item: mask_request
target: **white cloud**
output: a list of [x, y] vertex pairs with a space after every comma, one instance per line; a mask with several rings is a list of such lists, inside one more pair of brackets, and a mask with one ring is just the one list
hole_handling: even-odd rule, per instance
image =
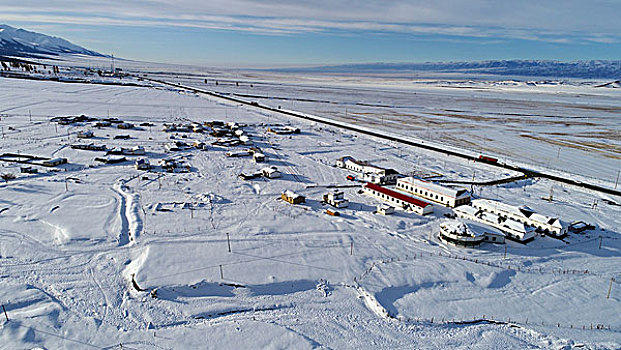
[[615, 43], [621, 39], [618, 29], [617, 15], [621, 12], [621, 2], [613, 0], [575, 0], [553, 1], [531, 0], [475, 0], [397, 1], [391, 0], [341, 1], [319, 0], [312, 1], [258, 0], [212, 0], [208, 1], [182, 0], [173, 1], [165, 0], [100, 1], [90, 0], [75, 1], [59, 0], [53, 2], [38, 0], [21, 0], [18, 5], [0, 5], [3, 20], [47, 24], [67, 24], [186, 27], [229, 30], [275, 35], [289, 35], [308, 32], [345, 31], [406, 33], [415, 35], [436, 34], [455, 36], [498, 38], [512, 38], [563, 43], [573, 41]]

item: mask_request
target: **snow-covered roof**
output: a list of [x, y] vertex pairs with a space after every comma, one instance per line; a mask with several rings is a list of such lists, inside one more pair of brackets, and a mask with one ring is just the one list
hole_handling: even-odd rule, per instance
[[535, 212], [534, 210], [525, 205], [519, 206], [515, 206], [504, 203], [503, 202], [486, 199], [476, 199], [472, 201], [472, 205], [480, 207], [486, 210], [500, 211], [505, 212], [514, 216], [528, 219], [534, 222], [538, 222], [556, 227], [562, 228], [563, 226], [560, 220], [556, 217], [552, 217]]
[[455, 198], [464, 194], [468, 192], [463, 189], [458, 189], [447, 187], [427, 181], [420, 179], [412, 177], [406, 177], [397, 180], [399, 183], [408, 184], [416, 187], [423, 188], [435, 193], [442, 194], [445, 196]]

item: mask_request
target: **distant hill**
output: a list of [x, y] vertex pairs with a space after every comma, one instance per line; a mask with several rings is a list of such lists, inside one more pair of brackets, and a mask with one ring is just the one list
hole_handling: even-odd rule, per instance
[[44, 56], [53, 56], [61, 54], [80, 54], [92, 56], [106, 56], [97, 52], [86, 49], [61, 38], [51, 36], [16, 28], [6, 25], [0, 25], [0, 56], [13, 56], [30, 58]]
[[295, 68], [274, 69], [275, 71], [286, 72], [342, 73], [351, 73], [384, 74], [425, 72], [475, 74], [485, 74], [505, 76], [519, 76], [563, 78], [607, 79], [618, 80], [621, 76], [621, 60], [598, 60], [565, 62], [546, 60], [493, 60], [491, 61], [463, 62], [411, 63], [383, 63], [353, 64]]

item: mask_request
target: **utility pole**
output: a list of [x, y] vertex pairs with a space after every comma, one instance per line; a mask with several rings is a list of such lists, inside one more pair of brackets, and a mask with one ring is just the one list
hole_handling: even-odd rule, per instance
[[354, 244], [352, 240], [350, 243], [350, 255], [353, 255], [353, 248]]
[[224, 279], [223, 274], [223, 268], [221, 264], [220, 263], [219, 267], [221, 279]]
[[230, 237], [228, 231], [226, 234], [227, 238], [228, 247], [228, 251], [229, 253], [233, 252], [231, 250]]
[[7, 321], [9, 321], [9, 319], [4, 305], [2, 303], [2, 309], [4, 313], [6, 320]]
[[614, 278], [611, 278], [610, 281], [610, 283], [607, 295], [607, 299], [609, 299], [611, 292], [613, 281], [614, 283]]
[[618, 185], [619, 179], [621, 172], [621, 170], [619, 170], [617, 176], [615, 183], [615, 190], [616, 190]]

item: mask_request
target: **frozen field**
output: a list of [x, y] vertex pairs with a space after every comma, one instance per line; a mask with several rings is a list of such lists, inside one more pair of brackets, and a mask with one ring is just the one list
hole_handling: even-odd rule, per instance
[[[621, 235], [621, 199], [543, 180], [530, 179], [504, 185], [473, 188], [476, 196], [525, 205], [566, 221], [581, 220], [597, 225], [597, 229], [558, 240], [538, 235], [528, 246], [509, 241], [506, 246], [485, 244], [475, 249], [459, 248], [437, 240], [438, 225], [450, 209], [440, 208], [427, 217], [401, 211], [387, 217], [374, 213], [377, 200], [359, 193], [357, 186], [343, 189], [351, 204], [339, 217], [327, 216], [321, 198], [330, 185], [351, 185], [344, 170], [332, 166], [338, 157], [349, 155], [400, 171], [455, 180], [492, 180], [516, 175], [493, 167], [399, 145], [218, 100], [168, 88], [108, 86], [0, 79], [1, 152], [67, 158], [69, 162], [53, 171], [39, 166], [39, 174], [20, 174], [20, 164], [0, 162], [0, 173], [13, 173], [18, 177], [0, 185], [0, 302], [7, 308], [8, 323], [0, 313], [0, 347], [10, 349], [69, 348], [134, 349], [351, 349], [477, 348], [484, 349], [618, 349], [621, 345]], [[370, 91], [351, 96], [350, 89], [321, 91], [326, 97], [346, 101], [404, 104], [404, 115], [361, 117], [377, 107], [347, 107], [323, 103], [270, 101], [287, 108], [344, 118], [377, 127], [395, 126], [395, 132], [417, 132], [420, 137], [440, 138], [445, 133], [458, 146], [457, 134], [492, 153], [506, 139], [510, 156], [518, 156], [519, 141], [553, 150], [554, 161], [559, 147], [519, 135], [520, 121], [505, 124], [489, 116], [497, 100], [487, 100], [475, 107], [460, 97], [468, 91], [476, 97], [480, 91], [423, 86], [406, 93], [390, 91], [371, 97]], [[230, 148], [212, 146], [206, 151], [190, 150], [167, 153], [164, 147], [171, 134], [162, 131], [163, 122], [233, 121], [248, 124], [244, 129], [284, 176], [278, 179], [240, 180], [239, 173], [251, 173], [263, 167], [247, 158], [225, 157]], [[581, 152], [592, 155], [593, 164], [582, 163], [586, 170], [601, 165], [601, 173], [618, 168], [618, 102], [611, 91], [582, 101], [613, 110], [580, 108], [597, 120], [597, 129], [613, 132], [605, 140], [614, 150], [597, 146], [598, 152], [563, 146], [559, 159], [583, 160]], [[117, 147], [143, 146], [152, 164], [172, 156], [190, 165], [190, 173], [135, 170], [132, 155], [127, 162], [105, 165], [93, 160], [103, 152], [72, 149], [69, 145], [82, 142]], [[577, 113], [571, 98], [552, 103], [550, 95], [497, 88], [490, 94], [523, 106], [529, 98], [550, 107], [532, 120], [545, 121], [548, 113], [558, 114], [557, 123]], [[128, 130], [50, 123], [52, 115], [112, 116], [137, 125], [146, 121], [155, 124]], [[278, 199], [285, 188], [307, 196], [306, 204], [293, 206]], [[278, 123], [301, 128], [301, 134], [277, 135], [265, 131]], [[554, 127], [534, 122], [525, 133], [539, 137]], [[432, 105], [439, 109], [461, 109], [456, 117], [432, 117]], [[264, 84], [261, 92], [280, 96], [291, 88]], [[216, 141], [207, 134], [190, 133], [183, 141]], [[93, 129], [95, 139], [77, 140], [78, 130]], [[413, 91], [424, 99], [424, 112], [411, 99]], [[577, 123], [575, 129], [585, 133], [593, 128]], [[437, 125], [428, 132], [421, 129], [424, 123]], [[114, 139], [114, 135], [130, 135], [128, 140]], [[562, 136], [575, 143], [580, 136]], [[481, 319], [499, 322], [464, 323]], [[443, 99], [445, 91], [458, 91]], [[477, 109], [476, 118], [465, 118]]]
[[509, 160], [563, 171], [603, 181], [613, 188], [621, 165], [621, 130], [618, 119], [621, 114], [621, 89], [608, 87], [597, 87], [606, 82], [588, 81], [488, 81], [423, 79], [402, 77], [396, 78], [331, 76], [323, 75], [276, 75], [260, 72], [242, 72], [226, 76], [209, 74], [175, 75], [149, 72], [149, 76], [182, 83], [275, 107], [294, 110], [361, 125], [370, 125], [376, 128], [494, 156], [502, 160]]

